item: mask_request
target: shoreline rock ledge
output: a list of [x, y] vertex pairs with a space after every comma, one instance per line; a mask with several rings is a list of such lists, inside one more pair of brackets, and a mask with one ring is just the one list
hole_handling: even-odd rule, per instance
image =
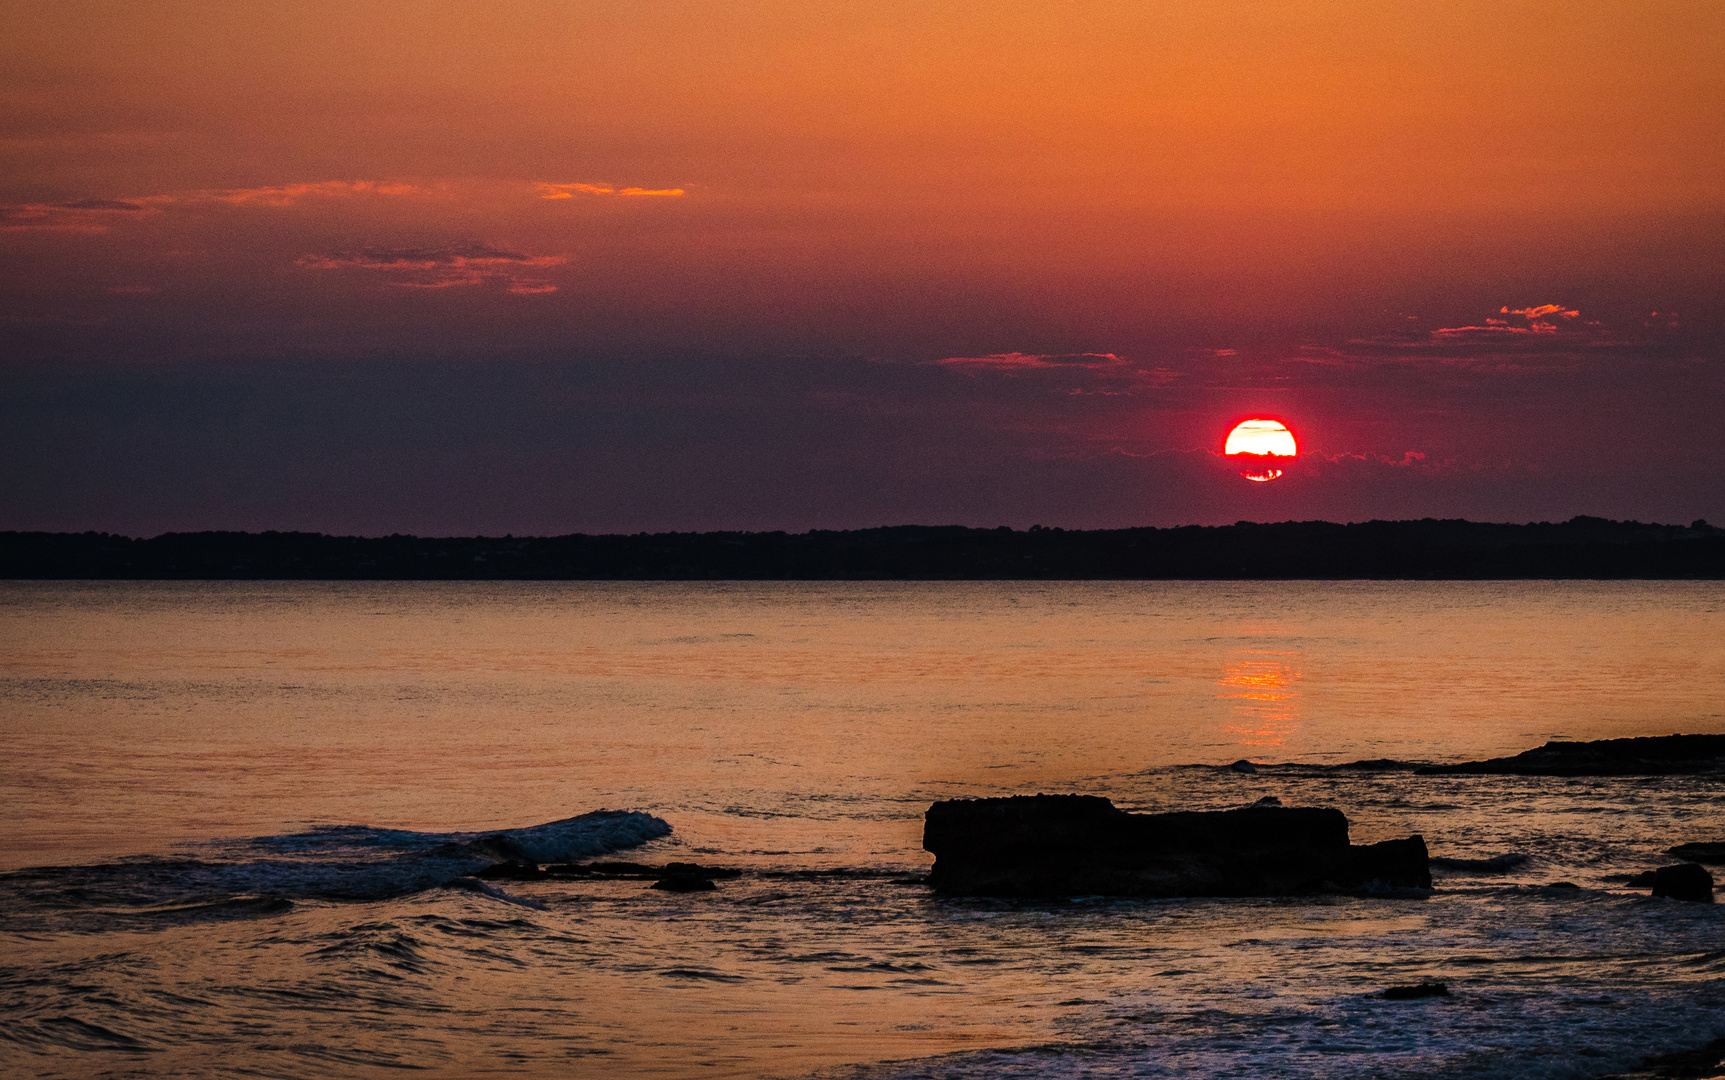
[[1421, 835], [1356, 847], [1349, 842], [1347, 817], [1337, 809], [1258, 806], [1225, 811], [1137, 814], [1119, 810], [1104, 796], [1042, 795], [934, 802], [926, 813], [923, 847], [937, 856], [927, 882], [945, 895], [1038, 898], [1098, 895], [1145, 897], [1244, 897], [1431, 888], [1428, 853]]
[[1417, 768], [1416, 775], [1486, 775], [1587, 776], [1668, 775], [1725, 771], [1725, 734], [1676, 734], [1669, 736], [1638, 737], [1579, 742], [1554, 741], [1510, 757]]

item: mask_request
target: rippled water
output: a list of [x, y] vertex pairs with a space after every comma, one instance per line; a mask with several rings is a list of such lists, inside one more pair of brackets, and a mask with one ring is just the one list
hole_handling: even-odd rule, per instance
[[[1725, 588], [1715, 583], [197, 584], [0, 582], [0, 870], [0, 1067], [19, 1075], [357, 1076], [417, 1068], [452, 1076], [492, 1070], [547, 1076], [1585, 1076], [1725, 1034], [1725, 907], [1659, 902], [1608, 878], [1662, 863], [1667, 845], [1725, 838], [1725, 787], [1717, 777], [1598, 779], [1464, 777], [1315, 767], [1363, 759], [1441, 761], [1514, 753], [1550, 739], [1725, 731]], [[1129, 809], [1228, 808], [1273, 794], [1288, 803], [1341, 807], [1359, 843], [1420, 831], [1438, 857], [1503, 861], [1441, 868], [1431, 898], [1012, 903], [936, 899], [921, 885], [920, 814], [934, 798], [1045, 791], [1104, 793]], [[712, 893], [666, 894], [639, 880], [560, 880], [443, 887], [477, 836], [605, 810], [641, 811], [532, 833], [574, 858], [608, 849], [643, 862], [692, 860], [744, 870]], [[1452, 997], [1395, 1003], [1374, 995], [1387, 985], [1437, 979]], [[1302, 764], [1244, 776], [1219, 767], [1238, 758]]]

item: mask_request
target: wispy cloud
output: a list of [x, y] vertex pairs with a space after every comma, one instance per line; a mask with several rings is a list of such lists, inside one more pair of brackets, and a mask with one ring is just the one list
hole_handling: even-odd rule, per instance
[[629, 186], [620, 187], [604, 183], [556, 183], [542, 182], [535, 185], [541, 199], [553, 200], [574, 198], [579, 195], [631, 197], [686, 197], [687, 191], [681, 188], [664, 188], [660, 189]]
[[1553, 314], [1568, 319], [1579, 317], [1579, 310], [1565, 309], [1560, 305], [1554, 304], [1548, 304], [1517, 309], [1509, 309], [1506, 305], [1500, 309], [1500, 313], [1519, 315], [1531, 320], [1540, 319]]
[[388, 284], [405, 288], [438, 289], [479, 285], [489, 281], [504, 281], [512, 294], [533, 295], [556, 291], [557, 285], [523, 271], [562, 265], [568, 260], [562, 255], [534, 255], [477, 244], [406, 248], [368, 248], [357, 251], [305, 256], [297, 261], [302, 268], [317, 270], [360, 270], [383, 274]]
[[115, 220], [125, 220], [161, 212], [150, 200], [84, 199], [64, 202], [0, 205], [0, 231], [41, 231], [95, 233], [108, 231]]
[[[925, 362], [975, 375], [988, 374], [1003, 375], [1009, 378], [1032, 374], [1059, 380], [1068, 396], [1127, 396], [1144, 388], [1164, 388], [1184, 377], [1186, 372], [1166, 366], [1141, 368], [1113, 353], [1032, 354], [1012, 352], [973, 357], [951, 357]], [[1073, 387], [1074, 382], [1088, 384]]]
[[394, 196], [430, 194], [427, 189], [397, 181], [331, 181], [233, 189], [212, 189], [112, 199], [94, 198], [67, 201], [0, 205], [0, 231], [38, 231], [92, 233], [108, 232], [117, 221], [134, 220], [161, 213], [166, 209], [216, 205], [280, 208], [293, 206], [305, 198], [349, 198], [357, 196]]
[[933, 361], [938, 365], [970, 370], [981, 370], [1011, 372], [1034, 370], [1099, 370], [1117, 367], [1125, 363], [1113, 353], [1048, 354], [1028, 354], [1013, 352], [979, 357], [951, 357]]
[[428, 194], [427, 190], [412, 184], [388, 181], [362, 181], [331, 181], [248, 188], [200, 191], [179, 197], [173, 201], [188, 202], [212, 201], [232, 205], [259, 205], [271, 207], [289, 207], [306, 197], [341, 198], [361, 195], [398, 196]]
[[1475, 325], [1440, 328], [1432, 331], [1432, 335], [1450, 337], [1543, 334], [1555, 334], [1560, 330], [1559, 324], [1550, 321], [1549, 317], [1554, 316], [1567, 320], [1578, 318], [1581, 311], [1567, 308], [1557, 304], [1544, 304], [1512, 309], [1504, 305], [1498, 314], [1521, 317], [1528, 325], [1514, 325], [1508, 319], [1486, 318], [1483, 325]]

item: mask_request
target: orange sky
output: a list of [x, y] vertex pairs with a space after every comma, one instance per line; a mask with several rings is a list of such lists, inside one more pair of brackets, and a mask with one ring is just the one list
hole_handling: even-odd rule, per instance
[[[1214, 443], [1225, 419], [1257, 410], [1297, 417], [1316, 451], [1570, 468], [1576, 448], [1544, 419], [1504, 417], [1506, 379], [1550, 368], [1549, 408], [1605, 423], [1632, 362], [1596, 371], [1600, 349], [1655, 351], [1668, 394], [1614, 438], [1628, 455], [1716, 387], [1725, 203], [1725, 7], [1719, 4], [1043, 3], [327, 3], [7, 2], [0, 7], [0, 311], [32, 379], [66, 364], [327, 363], [420, 356], [499, 364], [529, 354], [598, 363], [674, 357], [722, 397], [750, 394], [741, 366], [815, 357], [916, 370], [955, 357], [1112, 355], [1122, 366], [946, 366], [938, 392], [832, 371], [800, 392], [870, 410], [958, 399], [983, 428], [1014, 432], [1006, 456], [1181, 452]], [[1527, 350], [1438, 332], [1548, 302], [1584, 313], [1570, 337]], [[647, 502], [568, 528], [678, 523]], [[1581, 486], [1567, 500], [1575, 512], [1658, 511]], [[788, 526], [841, 520], [843, 510], [787, 507], [748, 518]], [[85, 511], [12, 508], [12, 523], [100, 519], [94, 500]], [[1513, 498], [1450, 496], [1456, 512], [1515, 515]], [[946, 496], [867, 512], [932, 520]], [[1245, 516], [1220, 496], [1177, 504], [1198, 515]], [[1012, 500], [1004, 473], [998, 512], [1013, 521], [1044, 512]], [[675, 392], [645, 383], [615, 394], [659, 406]], [[1313, 349], [1347, 353], [1344, 373], [1317, 371]], [[1407, 359], [1405, 334], [1455, 354]], [[1333, 490], [1325, 513], [1378, 505]], [[41, 429], [23, 462], [71, 430]], [[1081, 416], [1061, 396], [1112, 397]], [[892, 467], [881, 447], [846, 468]], [[282, 501], [284, 519], [304, 516], [303, 493]], [[1666, 514], [1691, 513], [1692, 496], [1671, 496]]]

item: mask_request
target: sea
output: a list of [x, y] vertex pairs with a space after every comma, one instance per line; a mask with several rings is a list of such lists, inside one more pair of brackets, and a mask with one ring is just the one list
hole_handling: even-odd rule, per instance
[[[1108, 1077], [1591, 1078], [1725, 1036], [1725, 907], [1656, 899], [1625, 881], [1681, 842], [1725, 840], [1725, 781], [1718, 776], [1601, 777], [1417, 776], [1414, 766], [1513, 754], [1552, 741], [1725, 731], [1725, 582], [992, 582], [842, 583], [2, 582], [0, 597], [0, 1072], [9, 1077], [768, 1077], [864, 1080]], [[1434, 855], [1434, 890], [1383, 896], [1010, 902], [935, 896], [923, 882], [922, 815], [935, 800], [1042, 792], [1099, 794], [1132, 811], [1221, 810], [1265, 799], [1343, 810], [1357, 844], [1420, 833]], [[545, 862], [691, 862], [740, 871], [706, 892], [668, 893], [641, 879], [474, 880], [487, 843]], [[1389, 1001], [1386, 987], [1441, 981], [1448, 996]]]

